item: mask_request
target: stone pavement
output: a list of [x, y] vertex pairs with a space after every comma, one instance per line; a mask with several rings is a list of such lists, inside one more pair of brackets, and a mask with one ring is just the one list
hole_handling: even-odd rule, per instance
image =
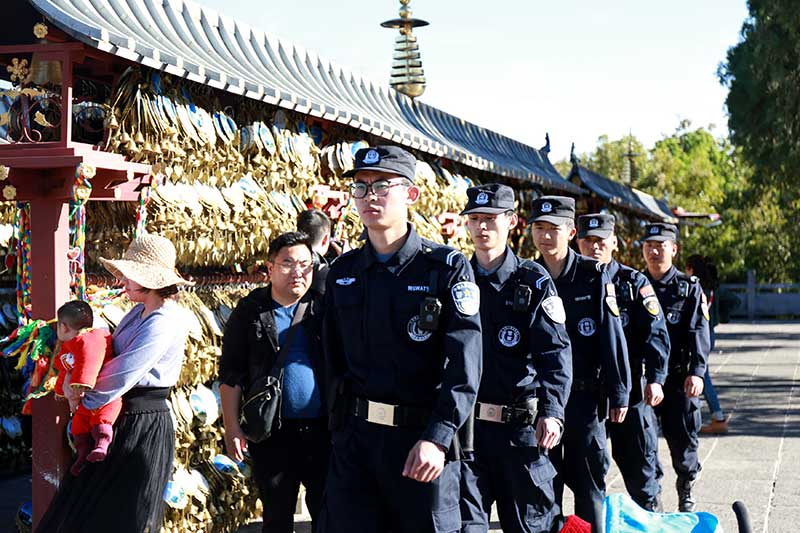
[[[700, 456], [704, 467], [696, 486], [698, 509], [718, 515], [726, 533], [737, 533], [736, 521], [730, 505], [739, 499], [747, 505], [753, 522], [753, 533], [788, 533], [800, 530], [800, 388], [797, 381], [800, 376], [800, 322], [727, 323], [717, 328], [717, 348], [711, 359], [712, 376], [724, 410], [732, 416], [728, 435], [701, 437]], [[13, 513], [20, 502], [30, 498], [30, 478], [0, 479], [0, 532], [13, 531]], [[674, 488], [675, 476], [670, 464], [666, 443], [660, 439], [660, 456], [665, 468], [663, 499], [666, 510], [676, 510], [677, 500]], [[615, 466], [607, 477], [609, 492], [624, 492], [624, 486]], [[297, 515], [296, 533], [310, 533], [310, 525], [307, 514]], [[239, 530], [245, 532], [260, 532], [260, 524], [255, 523]], [[571, 498], [565, 497], [565, 512], [572, 512]], [[501, 531], [494, 516], [493, 531]], [[708, 420], [708, 411], [704, 404], [704, 419]]]
[[[707, 511], [718, 517], [726, 533], [736, 533], [738, 529], [731, 505], [736, 499], [745, 502], [751, 516], [754, 533], [786, 533], [800, 531], [800, 383], [800, 322], [770, 322], [748, 323], [721, 324], [717, 329], [717, 345], [710, 361], [713, 379], [724, 411], [731, 416], [729, 434], [717, 436], [701, 436], [700, 454], [703, 469], [695, 488], [699, 511]], [[677, 511], [677, 496], [674, 489], [675, 477], [670, 461], [666, 443], [661, 437], [659, 453], [665, 472], [663, 487], [663, 503], [667, 511]], [[622, 479], [613, 465], [607, 479], [609, 493], [625, 491]], [[307, 516], [297, 515], [296, 533], [307, 533], [311, 530]], [[564, 503], [567, 514], [573, 511], [571, 495], [566, 494]], [[260, 524], [254, 524], [239, 531], [257, 532]], [[703, 420], [708, 422], [709, 412], [703, 401]], [[492, 531], [501, 532], [495, 514]]]

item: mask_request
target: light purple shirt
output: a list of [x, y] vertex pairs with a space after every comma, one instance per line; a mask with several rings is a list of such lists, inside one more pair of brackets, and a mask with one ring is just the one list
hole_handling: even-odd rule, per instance
[[85, 393], [82, 404], [89, 409], [96, 409], [120, 397], [134, 387], [172, 387], [180, 377], [188, 328], [184, 311], [176, 302], [169, 300], [161, 307], [142, 319], [143, 304], [139, 304], [124, 316], [113, 334], [113, 348], [114, 358], [107, 362], [101, 370], [94, 389]]

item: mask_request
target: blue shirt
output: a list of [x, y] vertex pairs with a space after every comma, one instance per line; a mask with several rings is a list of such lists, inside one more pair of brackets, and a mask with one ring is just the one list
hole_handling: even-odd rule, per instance
[[[290, 346], [281, 349], [289, 349], [284, 364], [284, 371], [282, 391], [282, 417], [289, 419], [298, 419], [317, 418], [322, 417], [320, 391], [317, 385], [308, 351], [307, 339], [304, 333], [302, 324], [297, 324]], [[283, 347], [288, 331], [298, 305], [283, 307], [276, 303], [274, 314], [279, 346]]]

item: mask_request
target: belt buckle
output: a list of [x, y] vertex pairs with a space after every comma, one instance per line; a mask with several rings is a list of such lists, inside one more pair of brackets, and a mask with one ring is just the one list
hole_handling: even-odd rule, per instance
[[480, 403], [478, 413], [478, 420], [490, 421], [499, 423], [503, 423], [503, 406], [494, 404]]
[[376, 424], [388, 426], [395, 426], [394, 419], [396, 406], [378, 402], [368, 401], [367, 421]]

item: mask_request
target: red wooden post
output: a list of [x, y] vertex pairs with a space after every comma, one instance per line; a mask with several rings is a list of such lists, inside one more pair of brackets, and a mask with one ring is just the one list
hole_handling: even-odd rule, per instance
[[[57, 308], [69, 299], [69, 275], [66, 255], [69, 243], [68, 204], [62, 199], [41, 198], [31, 201], [31, 301], [34, 318], [48, 320], [54, 318]], [[66, 402], [57, 401], [52, 394], [32, 402], [33, 477], [32, 481], [33, 501], [33, 525], [37, 524], [49, 505], [69, 465], [70, 456], [68, 448], [65, 444], [66, 424], [69, 419]]]

